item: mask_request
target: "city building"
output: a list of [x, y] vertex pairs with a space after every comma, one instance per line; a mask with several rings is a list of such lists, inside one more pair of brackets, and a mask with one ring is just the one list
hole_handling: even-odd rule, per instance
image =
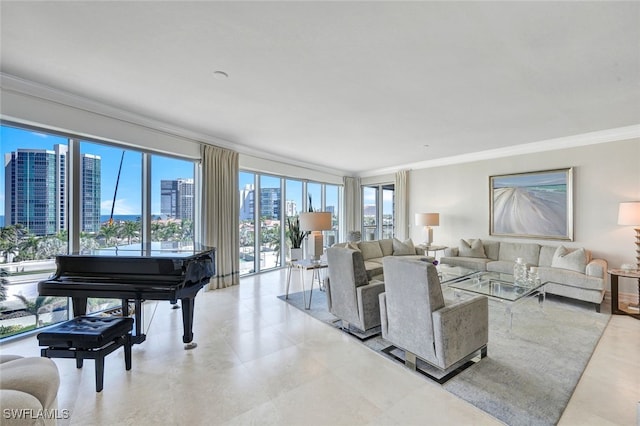
[[[67, 177], [66, 173], [68, 146], [56, 143], [53, 150], [35, 149], [21, 149], [5, 154], [4, 170], [5, 174], [5, 225], [21, 224], [27, 228], [35, 235], [51, 235], [67, 229], [66, 205], [67, 199]], [[80, 208], [81, 228], [83, 232], [96, 232], [100, 229], [101, 161], [99, 156], [88, 154], [81, 154], [81, 186], [80, 191], [82, 199]]]
[[194, 193], [194, 183], [193, 179], [186, 179], [180, 178], [175, 180], [161, 180], [161, 214], [165, 215], [171, 218], [182, 219], [193, 219]]

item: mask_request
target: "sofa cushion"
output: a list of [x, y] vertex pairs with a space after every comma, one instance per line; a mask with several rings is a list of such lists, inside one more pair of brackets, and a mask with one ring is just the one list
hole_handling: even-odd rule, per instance
[[362, 241], [357, 244], [359, 248], [362, 253], [363, 258], [365, 261], [370, 259], [383, 257], [382, 250], [378, 241]]
[[539, 261], [540, 245], [532, 243], [517, 243], [501, 242], [500, 247], [498, 260], [515, 262], [518, 257], [523, 258], [524, 262], [529, 266], [537, 266]]
[[393, 241], [390, 237], [389, 239], [385, 239], [379, 240], [380, 248], [381, 246], [383, 256], [391, 256], [393, 253]]
[[514, 274], [514, 268], [515, 262], [509, 261], [503, 261], [499, 260], [497, 261], [490, 261], [486, 267], [487, 271], [503, 273], [510, 274]]
[[552, 267], [538, 267], [538, 274], [542, 282], [547, 282], [558, 283], [567, 286], [590, 290], [604, 291], [604, 280], [600, 278], [587, 276], [582, 273], [565, 269]]
[[463, 239], [460, 239], [459, 244], [459, 256], [464, 257], [481, 258], [485, 258], [487, 257], [484, 250], [484, 247], [480, 239], [471, 239], [467, 241]]
[[551, 266], [555, 268], [560, 268], [582, 273], [584, 274], [585, 272], [587, 261], [587, 256], [583, 248], [572, 250], [570, 250], [563, 246], [559, 246], [556, 250], [553, 256]]
[[487, 265], [492, 261], [491, 259], [481, 258], [457, 257], [440, 257], [440, 263], [442, 263], [454, 266], [459, 266], [475, 270], [483, 271], [487, 270]]
[[546, 246], [541, 246], [538, 266], [551, 267], [552, 261], [554, 254], [557, 249], [557, 246]]
[[393, 256], [397, 256], [416, 255], [415, 247], [411, 239], [408, 239], [403, 242], [394, 237], [393, 242]]
[[367, 275], [369, 281], [373, 279], [373, 277], [380, 276], [378, 275], [383, 275], [383, 269], [382, 258], [376, 258], [364, 261], [364, 263]]
[[494, 260], [499, 260], [500, 242], [496, 241], [485, 241], [487, 240], [483, 241], [484, 250], [487, 258]]

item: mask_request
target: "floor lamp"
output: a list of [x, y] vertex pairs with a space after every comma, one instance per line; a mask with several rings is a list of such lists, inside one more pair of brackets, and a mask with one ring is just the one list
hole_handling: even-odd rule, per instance
[[302, 212], [299, 217], [301, 231], [309, 231], [307, 251], [312, 261], [318, 262], [323, 253], [323, 238], [322, 231], [332, 229], [332, 218], [330, 212]]
[[420, 226], [424, 226], [427, 234], [427, 239], [424, 244], [428, 247], [432, 243], [433, 239], [433, 233], [432, 226], [439, 226], [439, 213], [415, 213], [415, 221], [416, 225]]

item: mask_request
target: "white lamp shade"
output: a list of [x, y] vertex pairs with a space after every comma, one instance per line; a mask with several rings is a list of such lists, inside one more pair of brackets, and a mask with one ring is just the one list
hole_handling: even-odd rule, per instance
[[415, 213], [415, 221], [416, 225], [421, 226], [439, 226], [439, 213]]
[[300, 227], [300, 231], [315, 231], [332, 230], [332, 218], [330, 212], [304, 212], [299, 215]]
[[634, 201], [632, 202], [621, 202], [619, 206], [618, 224], [623, 225], [640, 226], [640, 201]]

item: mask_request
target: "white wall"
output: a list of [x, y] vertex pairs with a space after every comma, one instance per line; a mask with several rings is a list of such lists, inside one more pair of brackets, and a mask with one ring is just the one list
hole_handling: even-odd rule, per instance
[[[415, 170], [410, 172], [410, 217], [419, 212], [440, 212], [440, 226], [434, 228], [434, 243], [457, 247], [460, 238], [474, 238], [528, 242], [557, 245], [563, 244], [568, 247], [584, 247], [592, 251], [594, 256], [606, 259], [611, 267], [618, 267], [623, 263], [635, 263], [635, 233], [632, 227], [617, 225], [618, 203], [622, 201], [640, 200], [640, 139], [629, 140], [585, 146], [455, 165]], [[489, 233], [489, 176], [496, 175], [561, 168], [574, 167], [574, 241], [541, 240], [491, 237]], [[413, 225], [411, 235], [414, 241], [423, 241], [425, 237], [423, 228]], [[634, 281], [621, 281], [622, 291], [636, 293]]]

